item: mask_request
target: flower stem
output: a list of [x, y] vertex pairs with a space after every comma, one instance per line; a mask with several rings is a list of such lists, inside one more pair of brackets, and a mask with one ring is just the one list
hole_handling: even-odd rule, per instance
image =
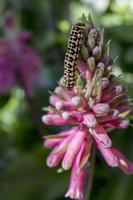
[[94, 171], [95, 163], [95, 158], [96, 150], [94, 144], [92, 147], [91, 157], [90, 160], [88, 164], [89, 165], [88, 168], [89, 168], [88, 171], [88, 176], [86, 177], [85, 184], [86, 182], [85, 187], [85, 199], [83, 200], [90, 200], [92, 186], [93, 180]]
[[37, 112], [34, 104], [33, 99], [30, 93], [29, 88], [28, 88], [25, 80], [22, 74], [20, 73], [19, 72], [20, 83], [25, 93], [25, 97], [29, 107], [29, 109], [31, 113], [33, 121], [35, 125], [37, 131], [40, 137], [42, 138], [43, 134], [44, 136], [43, 131], [43, 126], [42, 128], [43, 124], [41, 122], [41, 118], [38, 114], [38, 112]]

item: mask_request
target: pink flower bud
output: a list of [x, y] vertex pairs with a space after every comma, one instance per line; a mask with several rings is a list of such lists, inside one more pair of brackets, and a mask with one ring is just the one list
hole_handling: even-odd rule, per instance
[[109, 84], [109, 82], [108, 78], [104, 77], [101, 79], [101, 85], [102, 89], [105, 89]]
[[57, 166], [64, 156], [66, 150], [69, 144], [69, 143], [71, 140], [73, 136], [74, 135], [70, 136], [64, 139], [62, 139], [62, 141], [58, 144], [56, 146], [52, 151], [47, 158], [47, 164], [49, 167], [53, 167]]
[[91, 29], [89, 33], [91, 35], [96, 39], [98, 34], [97, 30], [94, 28], [95, 29]]
[[58, 100], [55, 104], [55, 106], [57, 110], [61, 110], [63, 106], [63, 102], [59, 101]]
[[104, 69], [105, 67], [104, 63], [100, 62], [99, 64], [98, 62], [97, 68], [99, 68], [102, 69], [100, 68]]
[[54, 106], [58, 103], [62, 103], [63, 102], [59, 99], [60, 98], [54, 95], [52, 96], [50, 96], [49, 100], [50, 104]]
[[58, 144], [60, 142], [61, 142], [62, 139], [60, 138], [49, 138], [44, 141], [44, 146], [48, 148], [51, 148]]
[[59, 116], [60, 115], [54, 114], [47, 114], [49, 115], [45, 115], [42, 117], [42, 121], [46, 124], [48, 125], [51, 124], [58, 125], [59, 124], [66, 125], [68, 123], [67, 120], [64, 119]]
[[99, 104], [95, 104], [93, 108], [93, 111], [98, 114], [104, 114], [108, 113], [108, 112], [110, 108], [108, 104], [104, 103], [97, 103]]
[[71, 101], [72, 101], [73, 105], [78, 106], [79, 105], [81, 101], [80, 97], [76, 96], [74, 97], [73, 97]]
[[128, 119], [124, 119], [124, 121], [123, 119], [119, 125], [120, 128], [127, 128], [129, 124], [129, 120]]
[[112, 116], [113, 118], [117, 118], [120, 113], [117, 109], [113, 109], [112, 112]]
[[66, 111], [67, 112], [63, 112], [62, 114], [62, 118], [65, 120], [68, 120], [70, 116], [70, 113]]
[[119, 85], [115, 87], [116, 94], [119, 95], [121, 92], [122, 94], [123, 89], [124, 88], [120, 85]]
[[113, 68], [110, 64], [107, 68], [108, 71], [111, 72]]

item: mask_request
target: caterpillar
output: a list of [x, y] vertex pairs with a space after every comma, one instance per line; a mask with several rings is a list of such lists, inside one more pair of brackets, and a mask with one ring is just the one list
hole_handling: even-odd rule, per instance
[[66, 88], [71, 89], [74, 87], [76, 79], [76, 67], [80, 51], [81, 47], [81, 40], [83, 32], [85, 25], [84, 23], [78, 23], [73, 26], [71, 31], [69, 40], [68, 45], [67, 51], [65, 55], [64, 66], [64, 84]]

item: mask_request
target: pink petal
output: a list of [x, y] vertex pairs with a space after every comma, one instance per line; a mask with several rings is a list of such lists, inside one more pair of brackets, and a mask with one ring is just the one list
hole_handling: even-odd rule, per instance
[[94, 128], [90, 129], [89, 128], [90, 133], [94, 138], [96, 142], [101, 143], [101, 145], [105, 148], [106, 148], [110, 147], [112, 142], [111, 141], [105, 130], [102, 126], [98, 125]]
[[89, 81], [90, 79], [91, 81], [92, 74], [90, 70], [89, 72], [89, 69], [87, 65], [84, 61], [80, 61], [80, 62], [77, 67], [80, 73], [83, 77]]
[[47, 164], [49, 167], [53, 167], [57, 166], [64, 156], [66, 150], [73, 136], [74, 135], [70, 136], [66, 137], [68, 138], [62, 139], [62, 141], [58, 144], [56, 146], [52, 151], [47, 158]]
[[101, 146], [101, 143], [98, 141], [96, 141], [96, 144], [98, 148], [102, 154], [106, 161], [109, 166], [114, 167], [118, 167], [118, 160], [116, 155], [112, 152], [112, 148], [111, 147], [109, 148], [104, 148], [102, 144]]
[[50, 96], [49, 100], [50, 104], [56, 107], [56, 103], [60, 103], [58, 102], [63, 103], [63, 101], [58, 97], [54, 95], [53, 95], [51, 96]]
[[49, 138], [44, 141], [44, 146], [47, 148], [51, 148], [60, 143], [58, 142], [61, 142], [62, 138]]
[[46, 164], [47, 162], [48, 167], [52, 167], [50, 168], [55, 167], [56, 167], [62, 159], [64, 155], [64, 152], [55, 154], [54, 153], [53, 151], [47, 158]]
[[71, 173], [70, 184], [69, 188], [66, 194], [65, 193], [65, 197], [66, 197], [73, 199], [77, 199], [82, 200], [84, 199], [84, 180], [86, 176], [87, 172], [86, 173], [86, 169], [79, 170], [81, 171], [78, 173], [76, 173], [76, 168], [75, 170], [74, 166]]
[[84, 142], [81, 147], [76, 159], [75, 164], [77, 167], [77, 172], [78, 172], [84, 167], [90, 156], [91, 149], [92, 145], [92, 138], [90, 137], [89, 136], [88, 140], [84, 141]]
[[55, 93], [59, 94], [58, 95], [63, 97], [65, 101], [71, 101], [71, 96], [72, 98], [75, 94], [73, 90], [72, 91], [68, 91], [68, 90], [61, 86], [59, 86], [55, 88]]
[[110, 108], [108, 104], [104, 103], [97, 103], [99, 104], [95, 104], [93, 108], [93, 111], [98, 114], [104, 114], [108, 113], [108, 112]]
[[67, 151], [65, 155], [62, 163], [62, 167], [66, 170], [67, 170], [71, 168], [74, 161], [78, 153], [85, 138], [86, 133], [83, 131], [79, 131], [81, 130], [77, 131], [75, 136], [71, 142], [70, 143], [68, 147]]
[[94, 128], [97, 124], [97, 122], [93, 114], [87, 114], [85, 115], [84, 116], [84, 122], [83, 123], [89, 128]]
[[85, 167], [83, 168], [79, 171], [77, 168], [77, 160], [76, 160], [74, 165], [72, 169], [70, 180], [70, 183], [69, 188], [66, 194], [65, 193], [65, 197], [67, 197], [73, 199], [83, 200], [85, 195], [84, 188], [85, 184], [85, 180], [88, 179], [88, 175], [89, 171], [88, 167]]
[[118, 159], [118, 167], [126, 174], [133, 174], [133, 163], [128, 160], [121, 152], [114, 148], [112, 150], [115, 155]]
[[127, 119], [120, 120], [116, 119], [114, 120], [112, 120], [105, 123], [107, 126], [114, 128], [127, 128], [129, 124], [129, 120]]
[[50, 124], [55, 125], [67, 125], [68, 124], [68, 120], [63, 119], [63, 118], [56, 114], [47, 114], [49, 115], [44, 115], [42, 118], [42, 120], [45, 124], [50, 125]]
[[60, 134], [49, 135], [42, 137], [45, 139], [44, 144], [45, 147], [50, 148], [51, 148], [58, 144], [67, 137], [73, 134], [74, 135], [76, 133], [77, 129], [77, 127], [75, 127], [69, 130], [65, 130], [59, 133]]

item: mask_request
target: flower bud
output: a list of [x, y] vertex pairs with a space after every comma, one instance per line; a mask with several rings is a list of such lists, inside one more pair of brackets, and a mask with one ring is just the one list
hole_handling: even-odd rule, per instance
[[101, 47], [97, 46], [93, 49], [92, 54], [96, 59], [99, 59], [101, 56]]
[[104, 103], [97, 103], [99, 104], [95, 104], [93, 108], [93, 111], [98, 114], [104, 114], [108, 113], [108, 112], [110, 108], [108, 104]]
[[105, 77], [103, 77], [103, 79], [102, 77], [100, 81], [102, 89], [105, 89], [109, 84], [109, 79]]
[[71, 99], [73, 100], [71, 100], [74, 105], [77, 106], [79, 105], [81, 101], [80, 97], [76, 96]]
[[62, 108], [63, 104], [63, 102], [59, 101], [57, 102], [56, 102], [55, 106], [57, 110], [60, 110]]
[[89, 33], [88, 38], [88, 42], [87, 43], [91, 51], [95, 46], [95, 40], [93, 36]]
[[123, 89], [124, 88], [120, 85], [117, 85], [115, 88], [116, 93], [118, 96], [121, 92], [122, 94]]
[[97, 66], [97, 68], [103, 68], [104, 70], [105, 66], [104, 63], [100, 62], [99, 62]]
[[109, 60], [109, 56], [105, 54], [102, 58], [101, 61], [106, 65], [108, 65]]
[[123, 119], [119, 125], [120, 128], [127, 128], [129, 124], [129, 120], [128, 119], [124, 119], [124, 121]]
[[87, 63], [89, 67], [89, 69], [93, 72], [95, 69], [95, 61], [94, 57], [90, 57], [87, 59]]
[[94, 28], [90, 30], [89, 35], [94, 36], [92, 37], [96, 39], [98, 35], [97, 30]]
[[70, 115], [69, 112], [63, 112], [62, 114], [62, 118], [66, 120], [68, 120]]
[[84, 59], [85, 59], [86, 61], [89, 56], [88, 48], [84, 46], [86, 45], [82, 44], [81, 47], [81, 53]]
[[108, 72], [111, 72], [113, 67], [111, 66], [113, 65], [109, 65], [107, 68]]

